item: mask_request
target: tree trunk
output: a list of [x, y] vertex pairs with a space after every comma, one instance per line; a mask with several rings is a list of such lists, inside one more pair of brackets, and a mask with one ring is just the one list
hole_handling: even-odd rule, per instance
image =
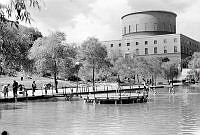
[[139, 84], [139, 77], [137, 73], [137, 80]]
[[95, 99], [95, 68], [94, 59], [93, 61], [93, 87], [94, 97]]
[[172, 79], [172, 88], [173, 86], [173, 77]]
[[95, 66], [93, 62], [93, 91], [95, 91]]
[[56, 93], [58, 93], [57, 84], [57, 76], [55, 72], [54, 75], [54, 81]]
[[56, 93], [58, 93], [57, 84], [58, 86], [57, 75], [57, 68], [56, 59], [55, 62], [55, 66], [54, 77], [54, 81]]

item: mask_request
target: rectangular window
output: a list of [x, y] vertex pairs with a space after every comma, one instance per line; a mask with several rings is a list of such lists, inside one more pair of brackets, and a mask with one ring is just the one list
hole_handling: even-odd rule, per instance
[[131, 31], [131, 26], [129, 24], [129, 34]]
[[148, 41], [145, 41], [145, 45], [148, 45]]
[[159, 24], [155, 23], [154, 24], [154, 31], [157, 31], [157, 27], [159, 27], [157, 25]]
[[183, 45], [181, 48], [181, 53], [185, 53], [183, 52], [185, 51]]
[[157, 47], [154, 47], [154, 54], [157, 54]]
[[174, 53], [178, 52], [177, 51], [177, 46], [174, 46]]
[[192, 51], [191, 48], [189, 54], [192, 55]]
[[145, 55], [149, 54], [148, 53], [148, 48], [145, 48]]
[[129, 53], [125, 53], [125, 59], [127, 59], [131, 56], [130, 55]]
[[174, 32], [176, 32], [176, 25], [174, 25]]
[[127, 43], [127, 46], [130, 46], [130, 43]]
[[171, 23], [169, 26], [169, 31], [172, 32]]
[[167, 53], [167, 46], [164, 46], [164, 53]]
[[124, 34], [126, 34], [126, 27], [124, 27]]
[[163, 23], [163, 31], [165, 31], [165, 23]]
[[136, 55], [139, 55], [139, 49], [136, 49]]
[[164, 39], [163, 42], [166, 43], [167, 43], [167, 39]]
[[147, 22], [146, 24], [145, 22], [145, 32], [147, 30], [148, 26]]
[[177, 38], [174, 38], [174, 42], [177, 42]]
[[119, 47], [121, 47], [121, 43], [119, 43]]
[[157, 44], [157, 40], [154, 40], [154, 44]]
[[138, 30], [139, 24], [136, 24], [136, 33]]
[[113, 44], [109, 45], [112, 47], [113, 47]]
[[136, 45], [139, 45], [139, 42], [136, 42]]

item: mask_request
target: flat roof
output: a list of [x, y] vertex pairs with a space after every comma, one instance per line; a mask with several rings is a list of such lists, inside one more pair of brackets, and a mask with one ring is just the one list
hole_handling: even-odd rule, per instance
[[155, 10], [151, 10], [147, 11], [143, 11], [131, 13], [125, 15], [120, 18], [122, 19], [127, 16], [135, 14], [143, 14], [151, 12], [158, 12], [163, 13], [174, 14], [172, 15], [177, 16], [177, 14], [169, 11]]

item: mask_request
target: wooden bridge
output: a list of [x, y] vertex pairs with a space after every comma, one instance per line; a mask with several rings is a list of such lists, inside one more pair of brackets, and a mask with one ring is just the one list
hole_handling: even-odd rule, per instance
[[[145, 102], [148, 95], [143, 95], [140, 93], [136, 93], [143, 90], [143, 87], [130, 88], [118, 89], [116, 92], [116, 89], [110, 89], [109, 91], [108, 87], [106, 87], [102, 90], [98, 90], [92, 91], [85, 87], [79, 88], [79, 91], [75, 91], [77, 87], [63, 87], [59, 89], [59, 93], [55, 93], [55, 91], [53, 88], [51, 94], [50, 92], [46, 95], [44, 95], [44, 93], [42, 89], [37, 89], [36, 92], [40, 92], [34, 96], [28, 96], [27, 94], [21, 95], [15, 98], [11, 97], [11, 96], [7, 98], [0, 98], [0, 103], [3, 102], [16, 102], [33, 101], [38, 100], [42, 101], [46, 101], [51, 100], [49, 101], [66, 100], [79, 100], [81, 96], [87, 103], [114, 103], [124, 103], [128, 102], [129, 103], [142, 102], [140, 101]], [[31, 92], [31, 89], [25, 89], [30, 92]], [[71, 93], [69, 89], [73, 89], [73, 93], [72, 91]], [[126, 92], [126, 96], [122, 95]], [[113, 95], [113, 93], [116, 94], [118, 93], [118, 95]]]

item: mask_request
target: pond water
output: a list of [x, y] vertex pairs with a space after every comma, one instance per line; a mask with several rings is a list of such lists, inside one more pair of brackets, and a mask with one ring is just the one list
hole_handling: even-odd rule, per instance
[[176, 93], [174, 94], [169, 94], [167, 88], [157, 89], [157, 94], [151, 94], [148, 103], [139, 103], [123, 105], [111, 105], [87, 104], [82, 101], [75, 101], [71, 102], [67, 101], [49, 102], [35, 102], [7, 104], [0, 104], [0, 132], [7, 130], [10, 135], [82, 135], [145, 135], [165, 135], [200, 134], [200, 89], [188, 87], [175, 87]]

